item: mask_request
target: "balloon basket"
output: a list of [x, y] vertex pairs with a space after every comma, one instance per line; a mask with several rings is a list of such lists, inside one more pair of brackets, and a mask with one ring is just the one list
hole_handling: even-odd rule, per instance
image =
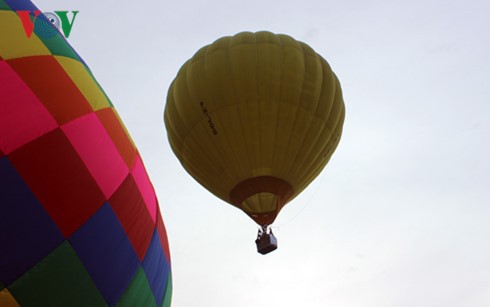
[[277, 239], [273, 234], [272, 232], [268, 233], [259, 233], [259, 234], [255, 242], [256, 242], [258, 254], [259, 253], [263, 255], [267, 254], [277, 249], [278, 245], [277, 244]]

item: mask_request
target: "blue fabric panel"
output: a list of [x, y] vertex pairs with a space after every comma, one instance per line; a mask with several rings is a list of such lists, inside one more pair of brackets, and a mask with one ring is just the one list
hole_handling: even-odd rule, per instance
[[6, 156], [0, 158], [0, 236], [7, 239], [1, 240], [0, 253], [0, 282], [7, 286], [10, 284], [47, 255], [64, 241], [63, 235], [17, 172]]
[[115, 305], [128, 286], [139, 267], [139, 260], [114, 212], [108, 203], [105, 203], [94, 215], [69, 238], [69, 241], [89, 273], [97, 287], [102, 294], [109, 305]]
[[13, 11], [24, 10], [28, 10], [32, 11], [39, 10], [33, 3], [29, 1], [15, 0], [4, 0], [4, 1]]
[[156, 300], [158, 306], [161, 306], [163, 299], [170, 267], [166, 260], [166, 258], [160, 243], [160, 239], [156, 230], [155, 230], [149, 247], [146, 254], [142, 265]]

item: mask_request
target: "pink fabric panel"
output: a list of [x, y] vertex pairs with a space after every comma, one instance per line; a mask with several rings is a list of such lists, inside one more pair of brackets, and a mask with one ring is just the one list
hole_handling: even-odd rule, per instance
[[62, 128], [79, 155], [98, 184], [107, 199], [113, 194], [123, 181], [129, 172], [127, 165], [124, 162], [111, 139], [95, 113], [90, 113], [66, 124]]
[[156, 199], [156, 195], [147, 173], [145, 169], [142, 161], [140, 156], [138, 155], [132, 168], [131, 173], [132, 174], [145, 203], [149, 213], [154, 223], [156, 223], [157, 204]]
[[0, 61], [0, 149], [6, 154], [37, 138], [58, 127], [58, 125], [52, 116], [31, 90], [5, 61]]

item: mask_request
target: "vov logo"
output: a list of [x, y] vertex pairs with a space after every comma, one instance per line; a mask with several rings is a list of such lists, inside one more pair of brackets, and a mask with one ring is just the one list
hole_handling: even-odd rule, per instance
[[[79, 11], [72, 11], [71, 22], [68, 17], [68, 11], [62, 11], [46, 12], [42, 13], [41, 11], [27, 11], [20, 10], [16, 11], [23, 26], [27, 37], [30, 38], [33, 32], [39, 36], [45, 38], [53, 38], [58, 32], [62, 32], [67, 39], [70, 34], [76, 17]], [[31, 12], [33, 13], [33, 18], [31, 21]]]

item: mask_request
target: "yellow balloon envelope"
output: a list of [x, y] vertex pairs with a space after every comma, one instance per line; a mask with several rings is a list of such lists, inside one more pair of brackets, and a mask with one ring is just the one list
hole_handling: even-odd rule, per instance
[[170, 144], [174, 152], [186, 170], [202, 185], [216, 196], [242, 210], [260, 225], [270, 225], [284, 206], [308, 186], [311, 181], [322, 171], [336, 148], [340, 139], [345, 113], [345, 108], [339, 81], [326, 61], [307, 45], [286, 35], [278, 35], [268, 32], [243, 32], [231, 37], [224, 37], [201, 49], [183, 65], [169, 88], [164, 118]]

